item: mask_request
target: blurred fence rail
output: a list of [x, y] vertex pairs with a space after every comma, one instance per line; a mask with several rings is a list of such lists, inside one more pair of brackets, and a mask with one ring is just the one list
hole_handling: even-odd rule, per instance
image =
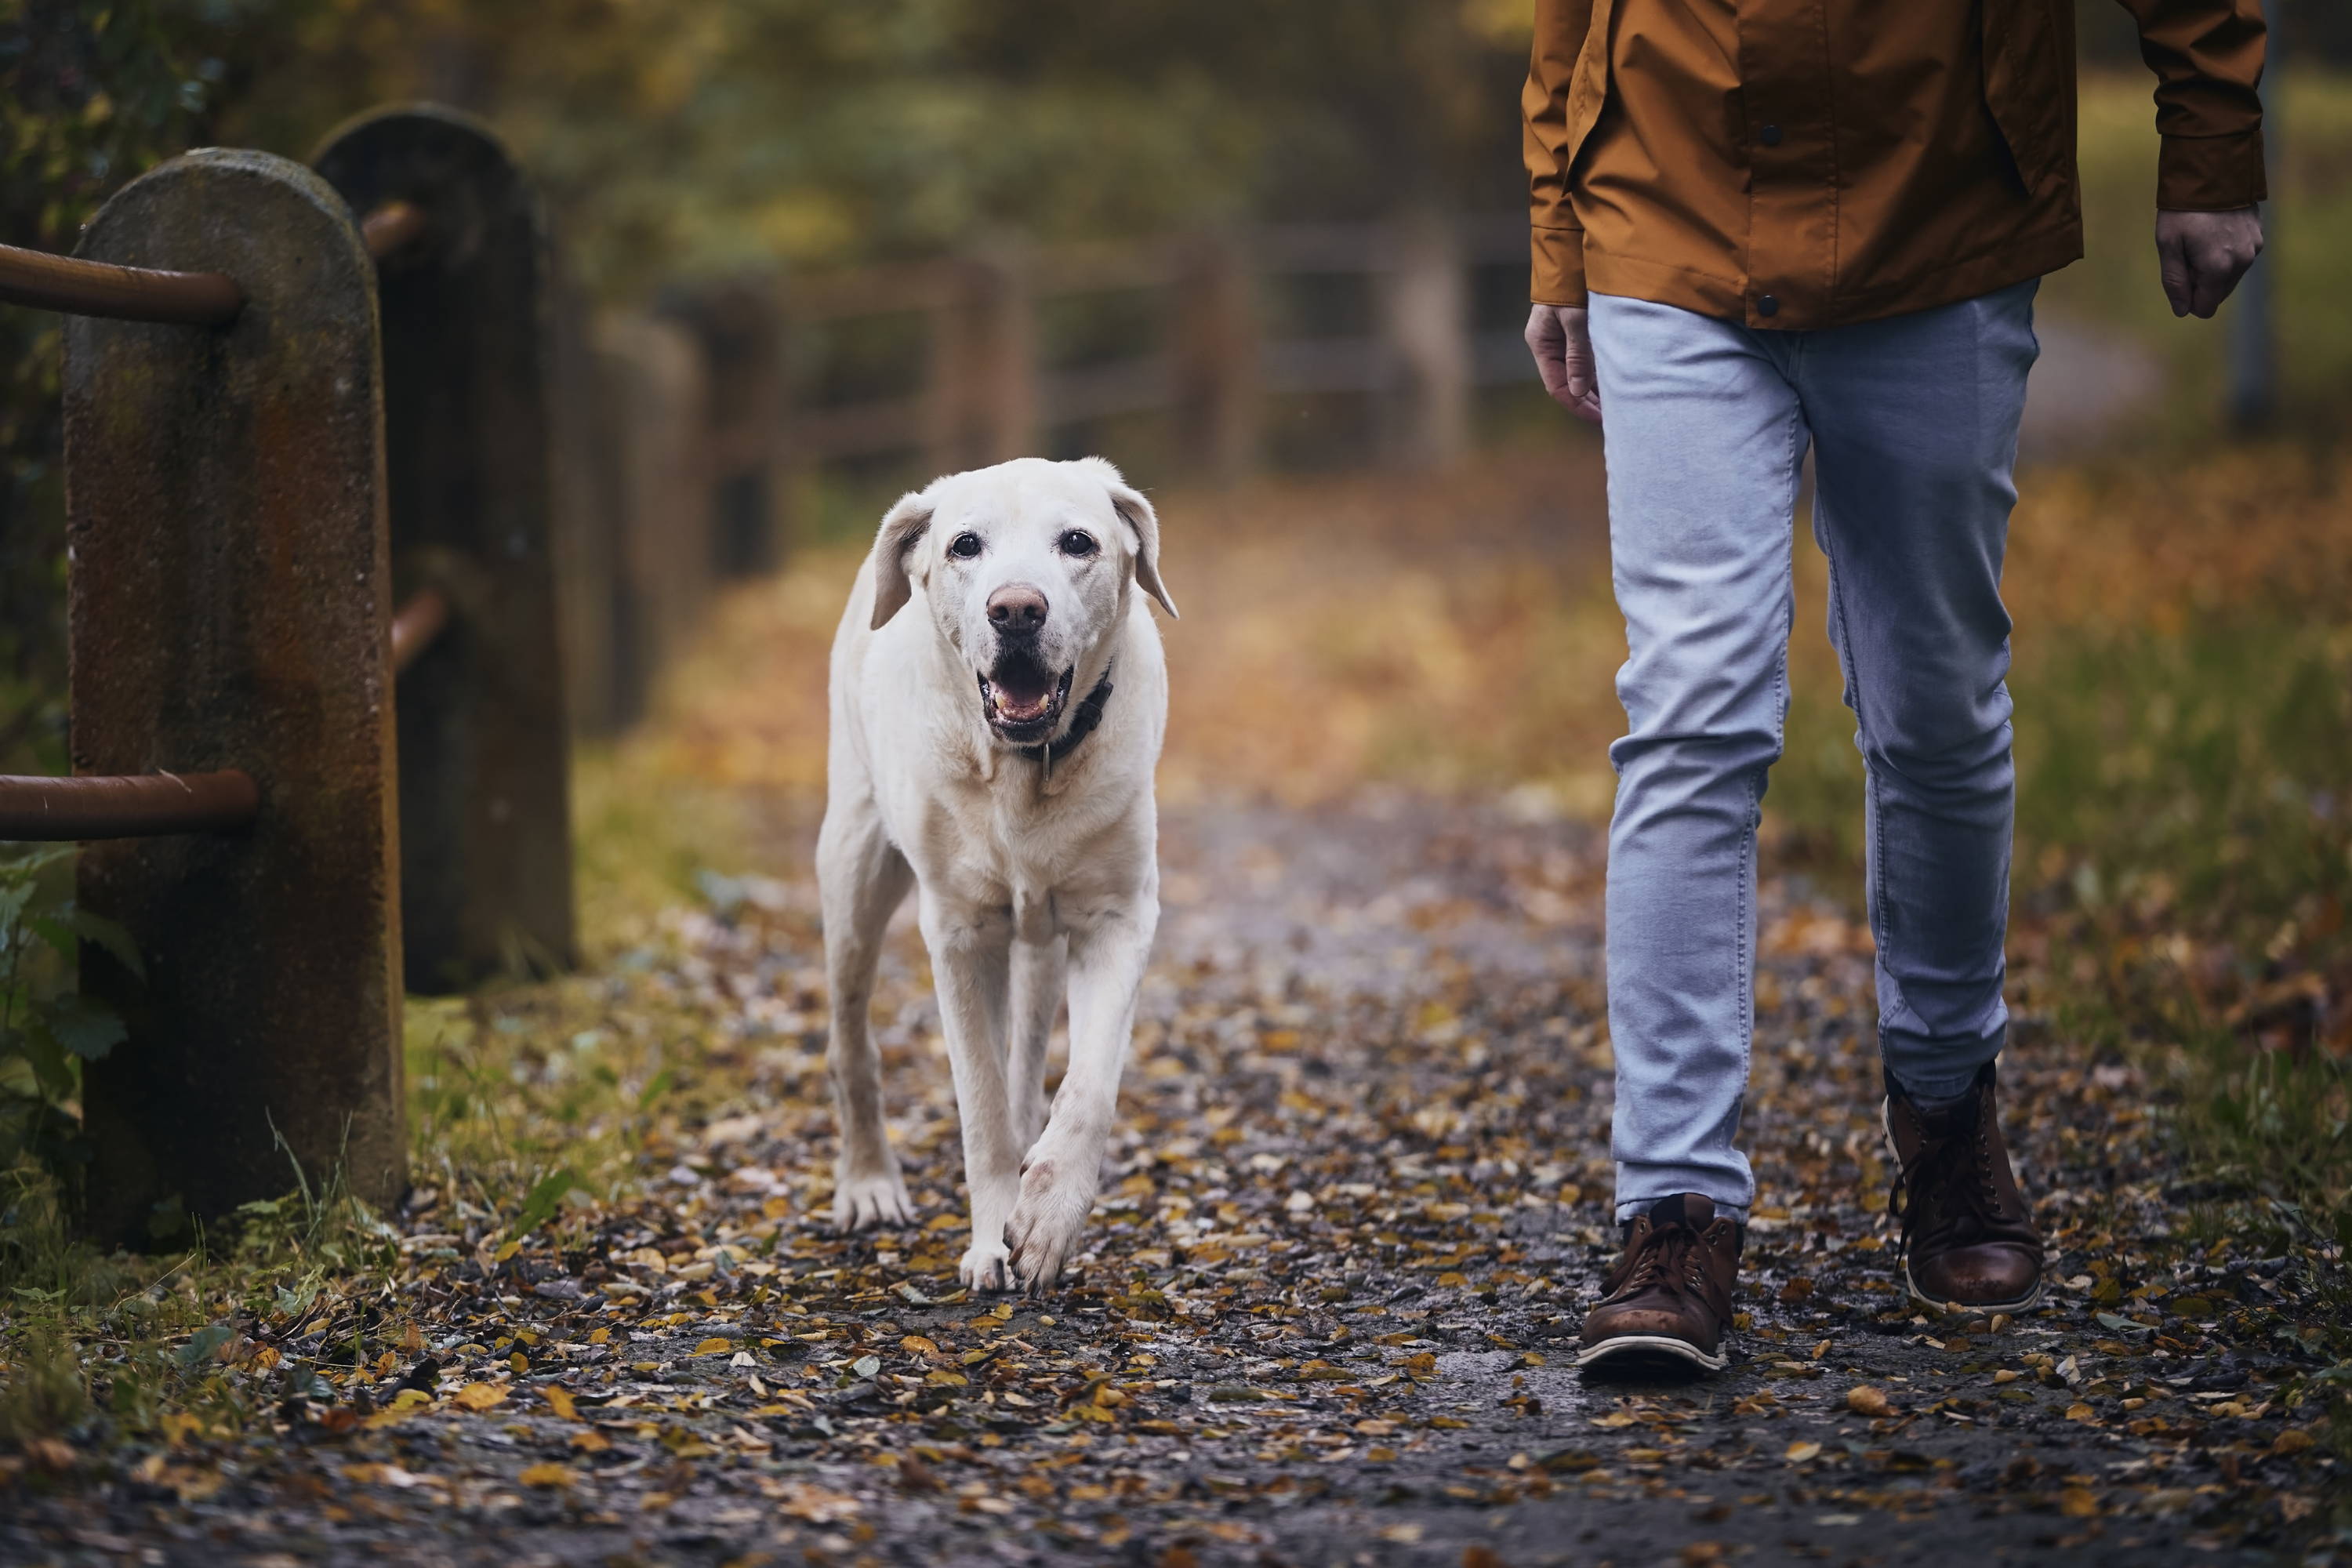
[[[718, 582], [773, 569], [813, 483], [829, 475], [898, 475], [909, 481], [1025, 454], [1070, 455], [1095, 447], [1128, 464], [1144, 424], [1150, 475], [1222, 481], [1298, 461], [1281, 438], [1310, 401], [1350, 405], [1319, 461], [1439, 468], [1469, 450], [1478, 392], [1535, 379], [1519, 335], [1526, 260], [1525, 218], [1513, 215], [1274, 226], [1046, 248], [1006, 243], [938, 258], [720, 281], [668, 289], [650, 312], [565, 319], [557, 357], [594, 367], [593, 393], [559, 393], [559, 469], [581, 493], [570, 503], [566, 633], [574, 724], [583, 734], [611, 733], [639, 716], [654, 678]], [[1060, 343], [1049, 317], [1108, 307], [1126, 330]], [[864, 354], [843, 353], [863, 333]]]

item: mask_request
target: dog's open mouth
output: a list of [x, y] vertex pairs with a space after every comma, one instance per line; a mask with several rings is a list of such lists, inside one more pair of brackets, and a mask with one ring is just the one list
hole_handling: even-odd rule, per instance
[[999, 735], [1020, 743], [1034, 743], [1048, 735], [1062, 713], [1070, 690], [1074, 668], [1065, 668], [1057, 676], [1034, 660], [1016, 654], [1000, 658], [992, 670], [977, 678], [986, 720]]

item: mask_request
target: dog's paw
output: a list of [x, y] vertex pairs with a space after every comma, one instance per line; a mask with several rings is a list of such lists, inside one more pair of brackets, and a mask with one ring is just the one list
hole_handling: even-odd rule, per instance
[[1033, 1296], [1053, 1289], [1076, 1252], [1094, 1201], [1096, 1182], [1078, 1177], [1076, 1165], [1050, 1155], [1034, 1160], [1024, 1173], [1021, 1194], [1005, 1231], [1013, 1267], [1023, 1289]]
[[914, 1211], [896, 1164], [879, 1173], [858, 1175], [837, 1174], [833, 1213], [835, 1228], [842, 1233], [880, 1226], [906, 1226], [914, 1223]]
[[1006, 1247], [1001, 1240], [976, 1241], [967, 1249], [959, 1264], [959, 1279], [972, 1292], [1007, 1291], [1013, 1288], [1014, 1279]]

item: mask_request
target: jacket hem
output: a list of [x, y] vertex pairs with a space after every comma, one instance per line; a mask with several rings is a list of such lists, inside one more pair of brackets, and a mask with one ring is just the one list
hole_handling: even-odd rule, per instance
[[1608, 254], [1588, 242], [1584, 260], [1590, 291], [1672, 306], [1765, 331], [1815, 330], [1857, 324], [1972, 299], [2061, 268], [2084, 255], [2080, 221], [2070, 218], [1936, 272], [1907, 278], [1896, 285], [1812, 301], [1782, 296], [1772, 317], [1760, 316], [1754, 309], [1752, 285], [1660, 262]]

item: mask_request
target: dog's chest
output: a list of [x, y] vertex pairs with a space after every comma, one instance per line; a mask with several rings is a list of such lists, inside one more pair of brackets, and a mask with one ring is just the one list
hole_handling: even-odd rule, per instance
[[1009, 917], [1022, 940], [1043, 941], [1063, 928], [1066, 915], [1131, 882], [1136, 872], [1119, 846], [1108, 842], [1095, 816], [1067, 799], [1008, 799], [1009, 791], [982, 789], [940, 800], [926, 816], [923, 844], [909, 858], [932, 896], [971, 910]]

